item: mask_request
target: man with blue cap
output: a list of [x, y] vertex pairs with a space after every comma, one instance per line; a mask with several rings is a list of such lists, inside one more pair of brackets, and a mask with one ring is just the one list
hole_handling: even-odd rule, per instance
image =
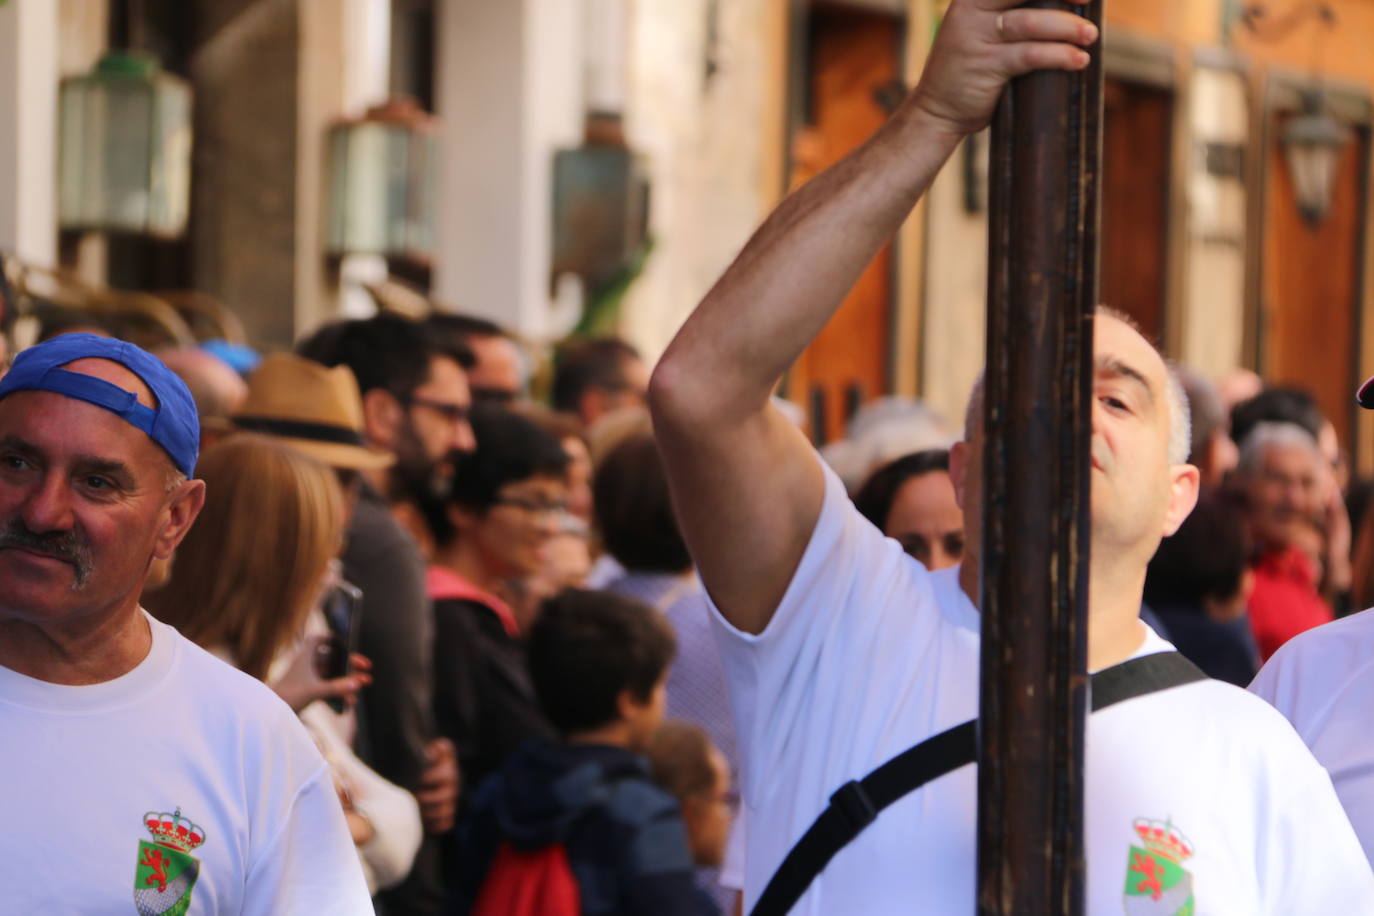
[[327, 767], [299, 722], [268, 688], [214, 658], [142, 611], [138, 600], [151, 562], [170, 558], [204, 503], [204, 482], [193, 479], [200, 432], [190, 391], [164, 364], [129, 342], [69, 333], [20, 353], [0, 383], [0, 736], [0, 806], [10, 827], [0, 839], [0, 893], [7, 912], [119, 912], [197, 914], [371, 913], [370, 902]]

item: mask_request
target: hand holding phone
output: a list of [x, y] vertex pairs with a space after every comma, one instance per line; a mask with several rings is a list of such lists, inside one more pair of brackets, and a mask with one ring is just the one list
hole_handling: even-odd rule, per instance
[[[328, 681], [348, 677], [353, 671], [352, 663], [356, 648], [362, 593], [358, 588], [345, 581], [340, 581], [329, 589], [323, 604], [323, 613], [330, 633], [320, 659], [319, 676]], [[325, 697], [326, 703], [336, 712], [342, 713], [346, 706], [345, 698], [338, 696]]]

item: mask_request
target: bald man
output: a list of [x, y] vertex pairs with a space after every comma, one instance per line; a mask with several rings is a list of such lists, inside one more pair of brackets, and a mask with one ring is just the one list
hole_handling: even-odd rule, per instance
[[137, 600], [152, 561], [169, 558], [194, 521], [204, 501], [204, 483], [194, 479], [199, 433], [194, 403], [184, 384], [163, 363], [129, 343], [71, 333], [22, 352], [0, 384], [0, 781], [0, 808], [11, 827], [0, 834], [0, 886], [6, 912], [273, 914], [373, 912], [328, 767], [291, 711], [267, 687], [219, 661], [142, 611]]
[[[1034, 68], [1081, 69], [1098, 31], [1074, 12], [1015, 7], [1013, 0], [954, 0], [943, 21], [920, 84], [873, 139], [783, 202], [680, 330], [653, 375], [651, 405], [678, 518], [710, 598], [735, 718], [747, 815], [745, 906], [752, 908], [787, 854], [824, 810], [834, 812], [827, 824], [861, 824], [858, 834], [805, 883], [792, 913], [973, 913], [977, 772], [965, 764], [900, 799], [868, 822], [874, 802], [852, 783], [916, 744], [976, 717], [978, 711], [981, 412], [976, 398], [967, 437], [951, 451], [951, 474], [963, 509], [969, 547], [963, 566], [931, 573], [862, 517], [803, 436], [768, 403], [773, 384], [825, 325], [869, 261], [896, 231], [963, 137], [987, 124], [1006, 80]], [[1233, 685], [1202, 679], [1122, 702], [1089, 717], [1086, 744], [1087, 913], [1280, 914], [1366, 911], [1374, 878], [1326, 775], [1280, 715]], [[1092, 526], [1088, 662], [1094, 670], [1172, 650], [1138, 618], [1146, 566], [1161, 538], [1173, 533], [1195, 504], [1199, 472], [1189, 464], [1186, 403], [1158, 352], [1128, 324], [1105, 314], [1096, 321], [1092, 445]]]

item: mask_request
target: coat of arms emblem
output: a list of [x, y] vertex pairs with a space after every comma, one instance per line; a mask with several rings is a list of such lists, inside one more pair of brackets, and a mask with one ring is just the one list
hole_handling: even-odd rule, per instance
[[1140, 818], [1135, 820], [1133, 827], [1141, 845], [1131, 845], [1128, 854], [1124, 899], [1127, 916], [1193, 916], [1195, 909], [1192, 874], [1181, 865], [1195, 853], [1191, 842], [1168, 821], [1161, 822]]
[[178, 807], [174, 813], [150, 812], [144, 815], [144, 825], [153, 838], [152, 842], [140, 839], [135, 875], [134, 898], [139, 916], [183, 916], [189, 909], [192, 891], [199, 874], [200, 862], [189, 853], [205, 842], [205, 830], [181, 815]]

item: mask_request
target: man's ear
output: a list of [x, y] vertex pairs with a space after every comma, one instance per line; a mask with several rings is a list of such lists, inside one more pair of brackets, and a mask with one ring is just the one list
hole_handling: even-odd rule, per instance
[[1163, 536], [1168, 537], [1175, 533], [1195, 507], [1199, 496], [1200, 472], [1195, 466], [1189, 464], [1173, 465], [1170, 470], [1171, 476], [1169, 499], [1166, 515]]
[[621, 721], [630, 721], [634, 719], [637, 713], [643, 709], [646, 703], [638, 698], [632, 689], [626, 687], [617, 696], [617, 713]]
[[204, 505], [206, 489], [205, 481], [192, 479], [180, 484], [172, 496], [166, 512], [166, 521], [154, 544], [154, 557], [164, 560], [170, 558], [188, 532]]
[[400, 439], [400, 432], [404, 417], [404, 407], [396, 396], [381, 388], [373, 388], [362, 396], [364, 435], [371, 444], [378, 448], [386, 450], [394, 450]]
[[957, 503], [962, 510], [966, 505], [966, 491], [965, 486], [969, 468], [969, 460], [970, 456], [968, 443], [962, 440], [954, 443], [950, 448], [949, 457], [949, 473], [954, 489]]

